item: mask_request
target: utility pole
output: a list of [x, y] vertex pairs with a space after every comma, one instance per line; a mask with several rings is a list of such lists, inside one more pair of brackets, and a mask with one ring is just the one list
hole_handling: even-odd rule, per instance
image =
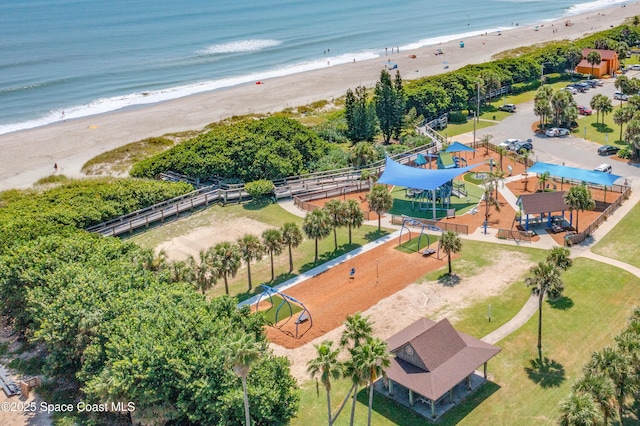
[[[477, 87], [477, 105], [476, 116], [479, 120], [480, 110], [480, 82], [478, 82]], [[474, 117], [474, 121], [475, 123], [475, 119]]]

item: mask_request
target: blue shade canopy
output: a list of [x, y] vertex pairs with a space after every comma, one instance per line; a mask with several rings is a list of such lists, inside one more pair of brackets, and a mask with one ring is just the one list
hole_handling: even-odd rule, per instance
[[448, 153], [457, 152], [471, 152], [475, 151], [474, 149], [468, 146], [456, 141], [451, 144], [451, 145], [444, 151]]
[[415, 164], [420, 166], [426, 164], [427, 162], [423, 154], [419, 153], [418, 152], [416, 160], [414, 162]]
[[595, 184], [610, 186], [618, 179], [622, 178], [622, 176], [601, 172], [565, 166], [541, 162], [539, 162], [528, 169], [529, 172], [541, 174], [548, 171], [550, 176], [565, 178]]
[[462, 168], [440, 169], [424, 169], [412, 167], [400, 164], [387, 157], [385, 164], [385, 168], [383, 173], [377, 182], [384, 184], [389, 184], [411, 188], [427, 190], [434, 190], [445, 183], [452, 180], [457, 177], [480, 165], [474, 165]]

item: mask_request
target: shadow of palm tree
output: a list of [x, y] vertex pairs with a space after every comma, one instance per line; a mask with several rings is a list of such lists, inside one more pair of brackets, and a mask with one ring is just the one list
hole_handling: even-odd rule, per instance
[[447, 273], [442, 275], [438, 277], [438, 282], [444, 286], [448, 287], [452, 287], [458, 284], [461, 280], [459, 276], [457, 274], [453, 273], [451, 275]]
[[389, 232], [384, 230], [374, 230], [376, 231], [372, 231], [365, 234], [364, 237], [368, 242], [373, 241], [383, 237], [389, 234]]
[[555, 300], [548, 299], [547, 302], [552, 308], [562, 310], [567, 310], [573, 307], [574, 303], [572, 299], [566, 296], [563, 296]]
[[525, 367], [525, 370], [528, 376], [534, 383], [538, 384], [543, 388], [557, 387], [566, 380], [565, 371], [563, 365], [554, 360], [549, 359], [548, 357], [532, 359], [531, 358], [529, 367]]
[[248, 210], [260, 210], [273, 203], [272, 199], [267, 198], [264, 198], [260, 199], [254, 199], [248, 202], [243, 204], [243, 209]]

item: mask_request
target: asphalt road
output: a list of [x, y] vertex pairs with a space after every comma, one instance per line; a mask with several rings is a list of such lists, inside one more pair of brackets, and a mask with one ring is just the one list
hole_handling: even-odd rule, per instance
[[[533, 112], [534, 101], [516, 105], [518, 111], [496, 125], [476, 131], [476, 137], [478, 141], [486, 134], [491, 134], [493, 143], [498, 144], [509, 138], [518, 138], [523, 140], [532, 139], [534, 150], [532, 156], [533, 160], [589, 169], [592, 169], [603, 163], [608, 163], [612, 165], [612, 173], [623, 176], [631, 181], [636, 177], [640, 178], [640, 167], [613, 160], [607, 157], [597, 155], [597, 148], [602, 145], [584, 139], [584, 126], [579, 125], [583, 116], [579, 115], [578, 120], [580, 136], [574, 132], [571, 136], [557, 137], [551, 137], [535, 134], [532, 129], [532, 125], [539, 119]], [[613, 100], [614, 104], [621, 102], [613, 99], [613, 94], [616, 90], [615, 85], [615, 79], [605, 79], [602, 86], [591, 89], [584, 93], [578, 93], [574, 97], [578, 105], [588, 106], [592, 97], [597, 94], [605, 94]], [[610, 134], [611, 142], [617, 139], [617, 128]], [[633, 77], [640, 72], [632, 71], [626, 76]]]

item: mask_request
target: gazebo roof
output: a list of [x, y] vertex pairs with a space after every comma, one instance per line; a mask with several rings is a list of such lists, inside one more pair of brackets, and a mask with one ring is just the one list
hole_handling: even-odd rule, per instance
[[[446, 318], [437, 322], [428, 319], [422, 318], [389, 338], [387, 342], [392, 352], [396, 354], [386, 372], [389, 379], [431, 400], [435, 401], [471, 374], [479, 367], [497, 354], [502, 349], [455, 330]], [[403, 351], [411, 355], [404, 356]], [[407, 361], [414, 358], [413, 362]]]
[[520, 196], [517, 202], [522, 207], [522, 211], [526, 214], [535, 214], [566, 211], [570, 210], [564, 199], [564, 195], [567, 191], [555, 191], [553, 192], [538, 192], [531, 194], [525, 194]]
[[457, 152], [471, 152], [475, 151], [474, 149], [470, 147], [459, 142], [455, 141], [444, 151], [448, 153]]

